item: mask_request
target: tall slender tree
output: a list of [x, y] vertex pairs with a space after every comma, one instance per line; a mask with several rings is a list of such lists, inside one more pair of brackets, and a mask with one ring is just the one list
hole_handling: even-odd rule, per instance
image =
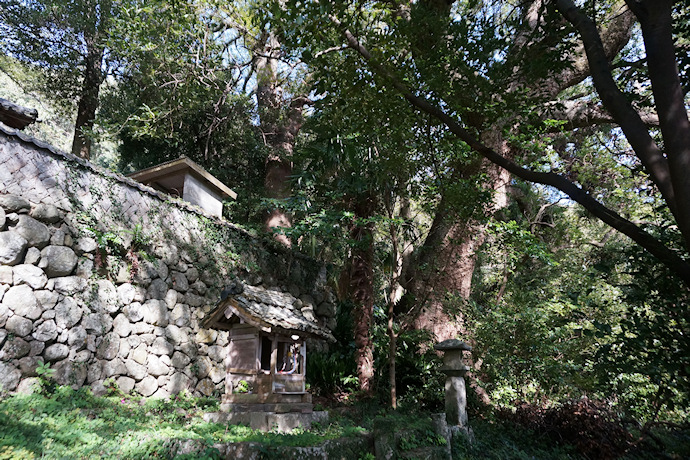
[[120, 5], [112, 0], [86, 0], [77, 2], [56, 0], [52, 1], [35, 1], [1, 0], [0, 5], [0, 32], [3, 36], [0, 46], [0, 51], [41, 69], [48, 74], [48, 94], [55, 94], [57, 98], [76, 103], [75, 131], [72, 144], [72, 153], [84, 158], [89, 158], [91, 150], [91, 133], [99, 104], [100, 88], [108, 72], [110, 56], [106, 49], [110, 21]]

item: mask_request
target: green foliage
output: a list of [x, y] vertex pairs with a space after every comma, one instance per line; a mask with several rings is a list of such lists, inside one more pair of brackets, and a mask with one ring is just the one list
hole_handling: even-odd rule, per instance
[[233, 392], [242, 394], [251, 392], [251, 386], [249, 382], [245, 380], [242, 380], [238, 381], [236, 386], [233, 388]]
[[40, 388], [42, 392], [48, 395], [52, 395], [56, 390], [58, 386], [54, 379], [54, 377], [56, 370], [50, 367], [50, 363], [44, 363], [43, 361], [39, 361], [35, 371], [38, 377], [39, 381]]
[[616, 276], [616, 271], [608, 271], [611, 283], [619, 285], [627, 308], [615, 328], [600, 324], [592, 333], [602, 344], [596, 355], [598, 373], [602, 380], [611, 382], [621, 400], [621, 405], [629, 411], [631, 416], [644, 420], [654, 420], [662, 410], [666, 419], [670, 416], [683, 418], [690, 410], [690, 344], [686, 338], [690, 334], [689, 295], [687, 289], [670, 271], [636, 246], [614, 247], [615, 255], [607, 253], [608, 260], [601, 262], [621, 264], [623, 275]]
[[351, 308], [341, 306], [333, 334], [337, 341], [329, 347], [327, 352], [312, 352], [307, 354], [307, 380], [315, 394], [323, 396], [355, 391], [357, 387], [357, 381], [354, 355], [355, 347], [352, 332], [352, 325]]
[[[682, 420], [688, 409], [688, 343], [682, 339], [688, 334], [687, 295], [681, 283], [666, 269], [635, 245], [610, 235], [601, 224], [577, 213], [570, 207], [543, 203], [528, 189], [523, 189], [516, 206], [507, 209], [503, 217], [512, 219], [490, 225], [492, 231], [483, 252], [475, 279], [477, 289], [471, 302], [454, 301], [466, 314], [466, 321], [477, 344], [472, 356], [483, 361], [478, 378], [496, 405], [510, 407], [517, 401], [545, 404], [582, 394], [597, 395], [615, 402], [617, 410], [635, 420]], [[643, 199], [637, 211], [650, 221], [662, 222], [661, 228], [648, 227], [661, 238], [677, 238], [676, 232], [664, 227], [664, 213], [649, 209], [649, 201]], [[679, 246], [680, 241], [669, 241], [668, 246]]]
[[[398, 332], [396, 352], [396, 378], [399, 407], [404, 408], [431, 411], [443, 411], [445, 374], [440, 371], [441, 361], [431, 345], [430, 334], [426, 331], [411, 330]], [[385, 395], [388, 390], [389, 370], [387, 363], [388, 351], [388, 341], [385, 335], [385, 329], [382, 324], [376, 327], [377, 332], [374, 337], [376, 341], [376, 359], [377, 381], [382, 400], [386, 399]]]
[[248, 50], [239, 48], [240, 36], [225, 21], [231, 20], [221, 12], [222, 6], [214, 1], [178, 1], [174, 6], [165, 1], [134, 2], [125, 6], [111, 28], [109, 45], [123, 58], [118, 84], [109, 88], [103, 99], [101, 118], [111, 131], [117, 132], [120, 140], [120, 170], [128, 172], [185, 156], [200, 164], [213, 175], [239, 192], [238, 201], [228, 202], [234, 221], [257, 217], [258, 198], [263, 188], [265, 154], [261, 132], [257, 129], [254, 103], [242, 88], [242, 82], [246, 74], [243, 61]]
[[116, 2], [109, 0], [93, 0], [77, 2], [54, 0], [28, 2], [13, 0], [1, 0], [0, 5], [0, 33], [4, 38], [0, 43], [0, 52], [14, 57], [37, 68], [43, 69], [50, 77], [36, 82], [44, 86], [45, 93], [67, 101], [76, 101], [81, 93], [87, 47], [87, 42], [101, 44], [111, 16], [116, 9], [112, 9]]
[[478, 459], [497, 460], [513, 459], [517, 460], [546, 459], [568, 460], [578, 458], [573, 447], [568, 445], [562, 446], [553, 443], [537, 435], [529, 429], [523, 428], [512, 423], [498, 422], [480, 418], [471, 421], [474, 438], [470, 441], [466, 437], [460, 436], [454, 438], [453, 451], [453, 458], [460, 460]]
[[86, 388], [76, 391], [68, 387], [58, 387], [54, 394], [16, 395], [0, 400], [0, 458], [168, 458], [175, 453], [177, 441], [194, 440], [201, 450], [192, 458], [220, 458], [212, 446], [216, 443], [245, 442], [258, 442], [268, 447], [281, 446], [306, 446], [317, 445], [327, 439], [359, 435], [364, 430], [344, 420], [316, 427], [311, 431], [298, 430], [289, 434], [272, 432], [266, 433], [255, 431], [243, 426], [206, 423], [201, 418], [204, 412], [218, 411], [218, 400], [206, 398], [193, 398], [183, 395], [161, 400], [145, 400], [123, 395], [108, 397], [94, 397]]
[[[50, 77], [43, 72], [8, 56], [0, 54], [0, 97], [24, 107], [37, 109], [42, 123], [35, 123], [28, 126], [23, 131], [31, 136], [48, 143], [61, 150], [68, 150], [71, 145], [74, 127], [71, 121], [73, 107], [63, 107], [59, 101], [53, 101], [49, 95], [37, 89], [46, 86], [42, 81]], [[62, 101], [63, 106], [66, 101]]]

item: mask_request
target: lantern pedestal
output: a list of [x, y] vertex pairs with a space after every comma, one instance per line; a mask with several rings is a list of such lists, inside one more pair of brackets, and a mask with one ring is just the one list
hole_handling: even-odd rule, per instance
[[445, 384], [445, 408], [446, 420], [449, 425], [464, 428], [468, 425], [467, 409], [466, 387], [464, 377], [469, 370], [468, 366], [463, 363], [463, 351], [471, 351], [472, 347], [457, 339], [449, 339], [435, 345], [435, 349], [444, 353], [443, 358], [443, 366], [441, 369], [447, 376]]

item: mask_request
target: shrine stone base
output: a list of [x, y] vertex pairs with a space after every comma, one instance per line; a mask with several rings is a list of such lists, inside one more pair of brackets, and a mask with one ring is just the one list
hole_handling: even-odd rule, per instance
[[314, 411], [307, 413], [294, 412], [286, 413], [279, 413], [259, 411], [252, 412], [222, 412], [208, 413], [204, 415], [204, 421], [211, 423], [226, 423], [238, 425], [246, 425], [255, 430], [267, 431], [274, 430], [282, 433], [289, 432], [297, 428], [301, 428], [305, 430], [310, 430], [313, 422], [322, 423], [327, 423], [329, 418], [328, 411]]

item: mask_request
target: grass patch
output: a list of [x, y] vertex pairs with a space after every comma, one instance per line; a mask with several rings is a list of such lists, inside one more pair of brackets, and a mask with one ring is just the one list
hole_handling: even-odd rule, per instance
[[65, 458], [169, 458], [177, 441], [194, 440], [200, 445], [206, 458], [216, 458], [212, 448], [214, 443], [257, 442], [269, 446], [314, 446], [328, 439], [354, 435], [364, 430], [343, 420], [323, 426], [316, 426], [310, 431], [296, 430], [288, 434], [255, 431], [246, 426], [205, 423], [202, 417], [204, 412], [217, 410], [217, 402], [209, 399], [178, 397], [168, 400], [146, 400], [129, 396], [94, 397], [87, 389], [74, 390], [69, 387], [60, 387], [52, 394], [14, 395], [0, 400], [0, 459]]
[[[409, 410], [393, 411], [369, 402], [331, 409], [329, 424], [316, 424], [308, 431], [298, 429], [290, 433], [256, 431], [246, 426], [208, 423], [203, 420], [203, 413], [219, 410], [217, 399], [178, 396], [164, 400], [149, 400], [121, 394], [105, 397], [94, 397], [88, 389], [74, 390], [69, 387], [57, 387], [53, 394], [16, 395], [0, 398], [0, 459], [68, 458], [117, 459], [172, 458], [182, 442], [192, 442], [196, 448], [193, 454], [183, 455], [175, 458], [213, 459], [220, 458], [220, 453], [212, 447], [218, 443], [257, 442], [269, 450], [282, 446], [299, 447], [317, 446], [327, 440], [355, 436], [386, 424], [395, 433], [406, 433], [398, 446], [401, 452], [413, 449], [446, 445], [444, 440], [433, 432], [430, 414]], [[454, 459], [548, 459], [560, 460], [585, 458], [575, 444], [558, 441], [543, 432], [501, 417], [499, 412], [476, 415], [469, 421], [475, 436], [472, 443], [462, 438], [455, 438], [452, 447]], [[617, 452], [629, 459], [690, 458], [690, 431], [687, 426], [656, 426], [651, 437], [632, 431], [633, 442], [627, 452]]]

